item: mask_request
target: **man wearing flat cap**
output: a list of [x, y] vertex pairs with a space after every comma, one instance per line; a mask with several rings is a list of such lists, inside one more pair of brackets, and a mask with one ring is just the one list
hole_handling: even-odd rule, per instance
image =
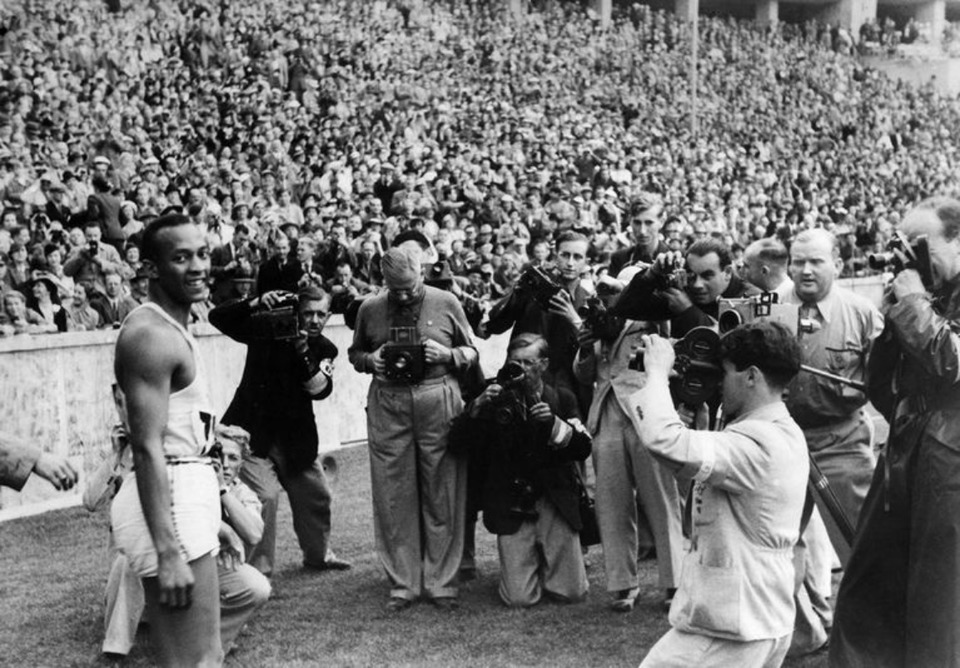
[[464, 409], [458, 377], [479, 359], [462, 307], [453, 294], [424, 284], [419, 254], [404, 248], [391, 248], [381, 262], [387, 291], [365, 300], [360, 307], [348, 358], [359, 372], [372, 374], [367, 411], [376, 540], [377, 550], [391, 584], [389, 611], [401, 611], [423, 596], [444, 610], [456, 606], [458, 570], [463, 549], [466, 494], [466, 463], [447, 451], [450, 422]]

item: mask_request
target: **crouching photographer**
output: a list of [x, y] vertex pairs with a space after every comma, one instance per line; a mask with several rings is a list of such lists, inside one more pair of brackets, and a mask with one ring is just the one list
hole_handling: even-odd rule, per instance
[[499, 595], [508, 606], [533, 606], [545, 595], [566, 602], [580, 601], [586, 595], [588, 586], [578, 533], [582, 527], [580, 511], [580, 481], [575, 463], [589, 457], [592, 440], [576, 419], [576, 398], [569, 390], [544, 385], [542, 378], [548, 366], [546, 341], [538, 335], [525, 332], [509, 343], [507, 362], [493, 381], [455, 422], [451, 430], [451, 442], [470, 453], [471, 476], [475, 471], [481, 481], [480, 504], [486, 528], [497, 535], [501, 572]]
[[780, 666], [789, 648], [795, 616], [793, 547], [797, 541], [808, 476], [808, 455], [802, 431], [789, 414], [782, 400], [783, 390], [800, 369], [800, 346], [790, 329], [778, 322], [756, 321], [735, 328], [720, 340], [724, 427], [723, 431], [698, 431], [684, 428], [670, 397], [669, 376], [675, 363], [674, 345], [657, 335], [643, 336], [646, 384], [628, 399], [640, 442], [680, 478], [694, 482], [688, 502], [690, 537], [677, 592], [670, 610], [671, 629], [651, 650], [640, 666]]
[[263, 504], [264, 527], [262, 539], [248, 561], [267, 576], [273, 571], [276, 540], [276, 519], [280, 488], [286, 490], [291, 506], [294, 526], [304, 557], [304, 567], [317, 570], [350, 568], [350, 564], [337, 558], [328, 548], [331, 525], [331, 495], [328, 483], [317, 459], [319, 442], [312, 402], [328, 397], [333, 388], [332, 363], [338, 352], [334, 344], [321, 333], [329, 315], [330, 299], [328, 294], [316, 286], [307, 286], [297, 294], [281, 291], [270, 291], [256, 298], [231, 302], [218, 306], [210, 312], [210, 322], [229, 337], [248, 346], [244, 371], [237, 391], [223, 418], [223, 424], [242, 427], [249, 432], [251, 453], [245, 456], [241, 478], [257, 495]]

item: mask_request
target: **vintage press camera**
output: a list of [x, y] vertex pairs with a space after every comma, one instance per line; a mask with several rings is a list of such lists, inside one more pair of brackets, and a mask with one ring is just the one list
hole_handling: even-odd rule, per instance
[[525, 370], [521, 365], [515, 362], [507, 362], [498, 372], [494, 382], [501, 386], [502, 390], [492, 406], [494, 418], [499, 425], [518, 425], [524, 423], [527, 418], [527, 411], [525, 387]]
[[544, 311], [549, 309], [551, 299], [561, 291], [562, 287], [540, 268], [530, 265], [521, 275], [517, 281], [516, 290], [519, 294], [531, 297]]
[[578, 313], [588, 328], [600, 339], [604, 341], [612, 341], [617, 338], [624, 324], [624, 319], [611, 314], [601, 297], [593, 295], [588, 297], [583, 306], [578, 309]]
[[298, 297], [292, 293], [283, 293], [275, 307], [271, 309], [264, 308], [254, 311], [250, 317], [250, 323], [251, 339], [265, 341], [278, 341], [295, 339], [299, 337]]
[[724, 299], [719, 300], [718, 322], [720, 334], [727, 333], [739, 325], [759, 319], [773, 320], [782, 323], [795, 335], [800, 331], [809, 331], [799, 320], [799, 305], [779, 303], [777, 293], [765, 293], [758, 295], [744, 298]]
[[671, 288], [682, 290], [686, 288], [688, 281], [688, 275], [686, 269], [684, 260], [678, 257], [674, 257], [673, 263], [669, 266], [665, 267], [667, 273], [657, 273], [656, 289], [661, 291]]
[[382, 354], [385, 365], [385, 375], [387, 379], [413, 384], [420, 382], [423, 378], [426, 370], [425, 349], [419, 339], [419, 335], [416, 327], [390, 327], [390, 341], [384, 346]]
[[[698, 405], [715, 397], [718, 393], [723, 374], [720, 358], [720, 335], [709, 327], [697, 327], [690, 330], [685, 336], [674, 343], [676, 355], [674, 370], [678, 376], [671, 379], [671, 393], [675, 401], [691, 405]], [[628, 367], [635, 370], [644, 371], [643, 358], [644, 351], [639, 350], [630, 361]]]
[[895, 275], [908, 268], [917, 270], [921, 277], [923, 284], [928, 288], [933, 284], [928, 240], [926, 235], [919, 235], [912, 244], [902, 232], [897, 231], [887, 243], [883, 252], [869, 254], [867, 259], [868, 265], [871, 269], [878, 271], [889, 272]]

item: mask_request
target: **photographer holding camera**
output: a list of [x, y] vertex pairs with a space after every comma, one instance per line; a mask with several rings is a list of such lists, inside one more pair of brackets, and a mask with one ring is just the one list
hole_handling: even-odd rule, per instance
[[[639, 595], [638, 542], [643, 531], [652, 534], [658, 565], [659, 585], [666, 595], [664, 600], [667, 605], [674, 594], [679, 573], [683, 540], [680, 513], [680, 496], [673, 476], [642, 446], [630, 421], [628, 397], [643, 385], [643, 377], [628, 370], [629, 364], [644, 335], [663, 330], [662, 323], [626, 320], [610, 315], [609, 309], [603, 308], [595, 315], [585, 317], [579, 336], [580, 346], [574, 370], [579, 382], [596, 387], [585, 426], [593, 438], [593, 457], [596, 476], [596, 510], [603, 550], [607, 589], [613, 595], [609, 607], [616, 612], [631, 612]], [[637, 267], [628, 267], [619, 275], [612, 291], [605, 289], [607, 282], [598, 283], [598, 295], [603, 295], [604, 304], [617, 298], [615, 288], [637, 271]], [[639, 523], [646, 521], [648, 530]]]
[[592, 441], [577, 419], [576, 399], [568, 390], [544, 385], [542, 378], [548, 365], [546, 340], [536, 334], [524, 333], [514, 338], [508, 346], [507, 361], [494, 382], [488, 385], [453, 424], [450, 440], [471, 454], [471, 472], [483, 480], [480, 503], [486, 528], [497, 535], [501, 573], [498, 593], [507, 606], [525, 607], [536, 604], [544, 593], [555, 599], [572, 603], [584, 599], [588, 586], [578, 533], [582, 527], [579, 502], [580, 482], [575, 463], [587, 459]]
[[75, 282], [90, 285], [100, 294], [105, 294], [105, 277], [107, 273], [119, 272], [122, 264], [122, 260], [116, 248], [101, 241], [102, 233], [100, 226], [96, 220], [89, 220], [84, 227], [84, 236], [87, 244], [78, 248], [64, 261], [63, 270], [66, 275], [73, 278]]
[[670, 610], [671, 629], [650, 651], [640, 666], [779, 666], [787, 652], [794, 623], [794, 552], [808, 477], [808, 457], [803, 435], [781, 399], [784, 389], [800, 368], [800, 348], [794, 335], [784, 324], [768, 321], [757, 321], [739, 326], [723, 337], [720, 346], [724, 427], [723, 431], [698, 431], [685, 428], [672, 404], [668, 380], [677, 356], [670, 342], [656, 335], [643, 336], [646, 383], [629, 398], [630, 413], [641, 442], [681, 479], [693, 482], [687, 509], [691, 536], [677, 591]]
[[836, 615], [830, 645], [831, 666], [947, 666], [960, 664], [957, 630], [960, 625], [960, 599], [956, 586], [959, 576], [960, 497], [957, 485], [960, 476], [960, 343], [960, 200], [941, 197], [926, 200], [907, 213], [900, 226], [911, 247], [896, 253], [902, 262], [905, 252], [915, 256], [894, 276], [882, 305], [886, 325], [868, 360], [868, 392], [871, 400], [891, 425], [890, 437], [865, 500], [854, 545], [838, 594]]
[[679, 252], [669, 252], [658, 255], [653, 264], [642, 269], [630, 282], [618, 301], [614, 311], [617, 315], [638, 320], [669, 320], [671, 325], [671, 337], [680, 338], [696, 326], [715, 326], [719, 311], [718, 299], [740, 298], [748, 294], [750, 289], [735, 272], [730, 251], [721, 241], [708, 238], [694, 242], [687, 251], [685, 257]]
[[307, 286], [297, 294], [281, 291], [268, 292], [259, 297], [222, 304], [210, 311], [210, 322], [229, 337], [248, 346], [246, 361], [239, 387], [223, 418], [223, 424], [240, 426], [249, 432], [251, 454], [245, 457], [241, 478], [261, 498], [265, 525], [261, 541], [249, 558], [250, 563], [268, 576], [273, 571], [276, 542], [276, 522], [280, 488], [285, 490], [290, 501], [295, 532], [304, 555], [303, 567], [316, 570], [346, 570], [352, 565], [337, 558], [328, 547], [331, 524], [331, 492], [318, 458], [318, 437], [312, 402], [328, 397], [333, 388], [332, 363], [338, 352], [334, 344], [321, 333], [329, 314], [330, 296], [317, 286]]
[[464, 408], [458, 376], [477, 363], [478, 356], [462, 306], [453, 294], [424, 284], [419, 250], [394, 247], [384, 255], [381, 265], [387, 290], [364, 300], [359, 308], [353, 342], [349, 350], [349, 359], [358, 372], [372, 374], [367, 410], [375, 527], [377, 550], [391, 584], [389, 611], [403, 611], [423, 594], [440, 608], [457, 607], [457, 576], [464, 543], [466, 488], [466, 464], [447, 450], [450, 423]]
[[567, 231], [557, 238], [556, 274], [548, 274], [540, 270], [538, 282], [527, 281], [529, 268], [504, 298], [492, 306], [486, 328], [489, 333], [497, 334], [512, 329], [511, 339], [523, 333], [539, 334], [546, 339], [551, 353], [544, 382], [556, 389], [563, 387], [573, 392], [578, 399], [578, 407], [583, 415], [590, 404], [590, 389], [578, 384], [572, 373], [572, 366], [578, 348], [577, 337], [582, 320], [578, 313], [590, 295], [581, 283], [581, 277], [588, 264], [589, 239], [578, 232]]

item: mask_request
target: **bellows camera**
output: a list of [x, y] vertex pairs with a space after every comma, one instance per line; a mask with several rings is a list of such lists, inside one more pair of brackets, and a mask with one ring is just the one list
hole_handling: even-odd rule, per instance
[[519, 294], [531, 297], [544, 311], [549, 309], [551, 299], [561, 291], [562, 287], [539, 267], [529, 266], [521, 275], [517, 281], [516, 290]]
[[298, 297], [292, 293], [284, 293], [272, 309], [262, 309], [254, 311], [250, 317], [250, 337], [255, 340], [267, 341], [288, 340], [299, 338]]
[[426, 368], [425, 351], [424, 345], [420, 343], [418, 331], [415, 327], [390, 327], [390, 341], [385, 344], [382, 352], [382, 356], [385, 363], [385, 377], [391, 380], [412, 384], [420, 382], [424, 377]]

